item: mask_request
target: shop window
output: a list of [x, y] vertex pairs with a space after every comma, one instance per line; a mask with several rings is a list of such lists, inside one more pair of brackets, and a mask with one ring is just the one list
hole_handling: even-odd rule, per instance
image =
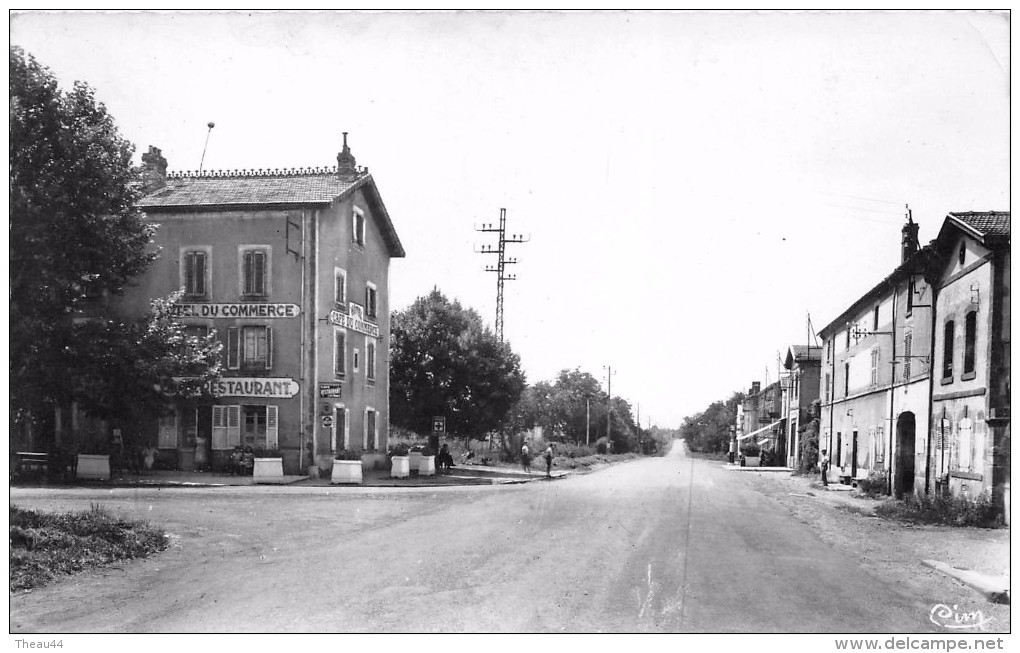
[[247, 297], [265, 297], [268, 293], [268, 250], [263, 248], [253, 248], [242, 251], [242, 275], [243, 281], [242, 294]]
[[975, 374], [976, 338], [976, 326], [977, 311], [971, 311], [966, 314], [965, 321], [965, 343], [963, 366], [961, 379], [966, 380], [974, 378]]
[[955, 324], [953, 320], [948, 320], [944, 326], [943, 356], [942, 367], [942, 382], [951, 382], [953, 375], [953, 360], [954, 350]]

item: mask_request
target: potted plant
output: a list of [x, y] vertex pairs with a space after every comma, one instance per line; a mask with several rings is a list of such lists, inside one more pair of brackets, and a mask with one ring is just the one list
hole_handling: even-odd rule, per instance
[[260, 448], [255, 451], [253, 470], [253, 476], [256, 483], [261, 482], [273, 482], [283, 477], [282, 454], [277, 448]]
[[389, 453], [391, 461], [391, 477], [398, 478], [404, 478], [408, 477], [410, 473], [409, 460], [409, 450], [408, 445], [402, 443], [394, 446]]
[[418, 470], [419, 476], [430, 476], [435, 475], [436, 471], [435, 466], [435, 452], [430, 448], [426, 447], [421, 453]]
[[409, 459], [409, 467], [410, 473], [415, 475], [418, 474], [422, 457], [422, 446], [414, 446], [410, 448], [408, 455]]
[[743, 466], [752, 467], [756, 467], [760, 466], [760, 456], [761, 450], [757, 444], [751, 444], [745, 446], [742, 450], [745, 462]]
[[360, 453], [351, 450], [341, 449], [335, 453], [333, 463], [331, 475], [331, 484], [353, 483], [360, 484], [363, 482], [363, 477], [361, 457]]

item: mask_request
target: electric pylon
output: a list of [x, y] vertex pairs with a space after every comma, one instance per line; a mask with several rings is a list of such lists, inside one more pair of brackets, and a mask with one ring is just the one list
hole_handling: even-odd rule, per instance
[[528, 242], [529, 238], [519, 234], [506, 235], [506, 208], [501, 208], [498, 226], [491, 224], [483, 224], [480, 228], [476, 227], [476, 231], [498, 233], [498, 244], [494, 247], [490, 245], [484, 245], [479, 249], [475, 249], [476, 253], [491, 254], [498, 254], [498, 260], [495, 266], [487, 265], [484, 271], [497, 273], [497, 291], [495, 333], [499, 341], [503, 342], [504, 337], [503, 333], [504, 311], [503, 303], [504, 293], [504, 282], [516, 280], [516, 275], [505, 275], [505, 266], [518, 263], [516, 258], [506, 258], [506, 244]]

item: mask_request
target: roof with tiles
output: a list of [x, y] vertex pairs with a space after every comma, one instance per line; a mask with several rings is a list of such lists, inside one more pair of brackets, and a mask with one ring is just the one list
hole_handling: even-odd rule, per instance
[[278, 170], [262, 170], [218, 171], [201, 173], [173, 172], [167, 174], [166, 186], [142, 198], [139, 202], [140, 208], [169, 210], [186, 208], [277, 205], [278, 206], [323, 205], [330, 203], [370, 180], [371, 176], [364, 172], [350, 179], [341, 178], [335, 168], [309, 168]]
[[1008, 238], [1010, 234], [1010, 212], [1004, 211], [987, 211], [985, 212], [955, 212], [949, 213], [948, 217], [956, 222], [979, 238], [983, 239], [990, 238], [995, 239]]

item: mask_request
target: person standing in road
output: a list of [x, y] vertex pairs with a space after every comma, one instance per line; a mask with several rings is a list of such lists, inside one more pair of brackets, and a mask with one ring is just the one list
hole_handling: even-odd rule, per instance
[[530, 455], [530, 451], [528, 447], [526, 442], [522, 445], [521, 454], [521, 458], [522, 464], [524, 471], [530, 474], [530, 464], [531, 460]]
[[545, 460], [547, 468], [546, 473], [547, 477], [551, 477], [551, 469], [553, 457], [553, 451], [552, 446], [550, 443], [544, 453]]
[[828, 486], [827, 477], [827, 473], [829, 465], [829, 458], [827, 454], [827, 450], [821, 450], [821, 454], [819, 462], [821, 481], [824, 487]]

